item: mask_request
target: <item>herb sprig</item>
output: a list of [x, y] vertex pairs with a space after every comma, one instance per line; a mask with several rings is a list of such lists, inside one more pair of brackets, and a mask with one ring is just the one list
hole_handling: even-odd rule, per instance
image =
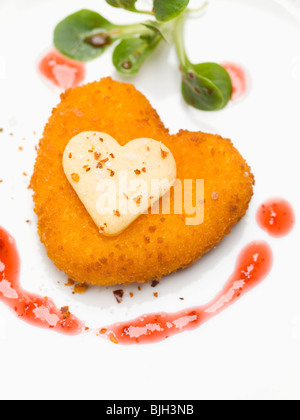
[[215, 63], [192, 64], [187, 55], [184, 43], [184, 32], [187, 13], [192, 12], [188, 8], [189, 0], [153, 0], [153, 11], [143, 11], [136, 8], [137, 0], [105, 0], [109, 5], [132, 12], [152, 16], [152, 19], [134, 25], [117, 25], [109, 21], [96, 12], [84, 9], [69, 16], [58, 24], [54, 32], [54, 46], [64, 55], [75, 60], [85, 62], [96, 59], [104, 53], [108, 47], [116, 43], [113, 55], [113, 63], [118, 72], [129, 76], [137, 73], [145, 61], [162, 41], [171, 45], [175, 43], [182, 75], [182, 93], [185, 100], [188, 104], [200, 110], [211, 111], [223, 109], [228, 103], [232, 94], [232, 83], [228, 72], [221, 66]]

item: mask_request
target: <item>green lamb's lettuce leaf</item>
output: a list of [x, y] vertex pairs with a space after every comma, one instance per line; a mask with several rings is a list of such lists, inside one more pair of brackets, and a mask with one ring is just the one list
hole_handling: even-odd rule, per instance
[[107, 3], [113, 7], [117, 8], [121, 8], [125, 10], [137, 13], [152, 15], [154, 14], [151, 12], [139, 10], [136, 9], [136, 6], [137, 0], [106, 0]]
[[174, 26], [172, 22], [163, 22], [153, 21], [149, 20], [149, 21], [144, 22], [144, 25], [149, 28], [161, 34], [161, 35], [168, 44], [172, 44], [174, 41]]
[[[113, 64], [120, 73], [128, 75], [133, 75], [137, 73], [144, 62], [163, 39], [170, 44], [175, 43], [181, 67], [182, 77], [182, 93], [185, 100], [188, 104], [200, 110], [211, 111], [223, 109], [228, 103], [232, 95], [232, 81], [227, 71], [221, 66], [215, 63], [192, 64], [187, 55], [184, 43], [184, 23], [189, 0], [153, 0], [154, 12], [140, 11], [136, 9], [137, 0], [105, 0], [111, 6], [124, 9], [133, 12], [155, 15], [156, 20], [151, 20], [131, 25], [116, 25], [106, 19], [98, 13], [85, 9], [79, 11], [67, 17], [56, 26], [54, 33], [54, 45], [62, 54], [72, 59], [85, 62], [97, 58], [114, 42], [121, 41], [114, 50], [113, 59]], [[201, 8], [205, 7], [206, 2]]]
[[132, 11], [136, 11], [135, 5], [137, 1], [138, 0], [106, 0], [107, 3], [112, 6], [118, 8], [122, 8], [126, 10]]
[[182, 69], [183, 80], [182, 83], [182, 91], [184, 99], [187, 103], [200, 110], [211, 111], [223, 109], [228, 103], [232, 94], [232, 84], [231, 79], [227, 71], [220, 65], [213, 63], [204, 63], [196, 65], [189, 64]]
[[182, 93], [185, 100], [188, 104], [200, 110], [210, 111], [221, 110], [227, 105], [232, 95], [232, 82], [228, 73], [225, 68], [215, 63], [192, 64], [189, 60], [184, 45], [184, 16], [183, 16], [176, 20], [175, 31], [175, 42], [178, 56], [180, 61], [182, 74]]
[[[67, 17], [56, 26], [54, 33], [54, 45], [62, 54], [72, 59], [85, 62], [99, 57], [111, 43], [116, 35], [118, 27], [113, 24], [97, 13], [89, 10], [83, 9]], [[95, 46], [93, 43], [93, 37], [95, 37]]]
[[154, 13], [157, 20], [165, 22], [174, 19], [180, 15], [187, 7], [189, 3], [189, 0], [154, 0], [153, 4], [154, 6]]
[[128, 75], [132, 75], [137, 73], [144, 62], [147, 58], [153, 51], [162, 39], [161, 35], [157, 35], [151, 38], [139, 37], [129, 38], [122, 41], [115, 49], [113, 56], [113, 63], [116, 68], [120, 73]]

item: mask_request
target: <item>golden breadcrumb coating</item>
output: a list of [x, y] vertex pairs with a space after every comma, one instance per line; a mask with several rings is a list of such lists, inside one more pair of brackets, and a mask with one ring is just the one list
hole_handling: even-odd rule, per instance
[[[248, 165], [229, 140], [213, 135], [196, 132], [181, 131], [171, 136], [148, 101], [133, 85], [116, 82], [109, 77], [100, 81], [70, 90], [61, 95], [61, 103], [54, 109], [41, 140], [31, 184], [34, 193], [35, 211], [38, 217], [38, 228], [40, 237], [47, 250], [50, 259], [73, 280], [101, 286], [139, 282], [159, 279], [163, 276], [190, 265], [218, 244], [231, 229], [246, 214], [253, 192], [254, 178]], [[62, 164], [62, 157], [66, 146], [72, 137], [84, 131], [96, 131], [108, 133], [122, 145], [136, 138], [152, 138], [163, 142], [172, 152], [176, 160], [179, 179], [205, 179], [205, 221], [199, 226], [186, 226], [184, 215], [142, 215], [119, 236], [111, 238], [101, 235], [95, 224], [66, 178]]]

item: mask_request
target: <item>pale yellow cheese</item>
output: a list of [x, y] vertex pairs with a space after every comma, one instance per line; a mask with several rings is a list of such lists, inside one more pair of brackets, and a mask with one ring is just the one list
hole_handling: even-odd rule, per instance
[[122, 148], [117, 141], [107, 134], [98, 132], [84, 132], [71, 139], [65, 150], [63, 158], [63, 165], [66, 176], [100, 231], [103, 235], [112, 236], [118, 235], [159, 200], [162, 196], [168, 192], [175, 182], [177, 173], [176, 162], [170, 150], [160, 142], [152, 139], [135, 139]]

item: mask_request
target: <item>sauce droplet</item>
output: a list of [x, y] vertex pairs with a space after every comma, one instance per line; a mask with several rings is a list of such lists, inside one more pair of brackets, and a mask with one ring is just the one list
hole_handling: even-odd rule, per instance
[[42, 297], [26, 292], [21, 288], [19, 283], [20, 261], [15, 242], [14, 240], [4, 229], [0, 228], [0, 301], [5, 304], [14, 311], [19, 318], [26, 322], [41, 328], [51, 329], [64, 334], [71, 335], [77, 335], [84, 331], [84, 324], [74, 316], [70, 314], [66, 307], [59, 310], [55, 305], [52, 300], [46, 297]]
[[55, 50], [53, 50], [46, 54], [43, 58], [39, 64], [39, 70], [41, 74], [53, 83], [60, 88], [64, 90], [75, 87], [79, 85], [83, 82], [86, 73], [84, 64], [67, 58], [65, 57]]
[[[144, 315], [133, 321], [124, 323], [119, 323], [109, 327], [99, 329], [100, 336], [108, 339], [115, 344], [146, 344], [161, 341], [173, 335], [197, 328], [230, 306], [244, 294], [260, 283], [270, 272], [273, 260], [272, 251], [266, 242], [253, 242], [246, 247], [239, 256], [235, 271], [220, 293], [207, 305], [193, 308], [172, 314], [163, 313]], [[15, 241], [4, 229], [0, 228], [0, 300], [14, 311], [20, 319], [37, 327], [49, 329], [68, 335], [76, 335], [89, 331], [85, 324], [69, 312], [69, 307], [64, 307], [59, 310], [55, 305], [52, 300], [46, 297], [40, 297], [25, 291], [19, 285], [20, 262]]]
[[294, 212], [290, 204], [286, 201], [282, 199], [272, 199], [261, 205], [257, 213], [257, 221], [260, 227], [269, 233], [272, 237], [281, 237], [285, 236], [291, 232], [294, 226], [295, 222], [295, 217]]
[[235, 101], [241, 98], [246, 92], [248, 88], [247, 78], [245, 70], [239, 65], [234, 63], [226, 62], [221, 64], [227, 71], [228, 72], [230, 76], [232, 81], [233, 89], [231, 100]]
[[239, 256], [235, 271], [220, 293], [209, 304], [172, 314], [163, 313], [146, 315], [132, 321], [125, 323], [121, 323], [105, 328], [100, 331], [100, 335], [109, 339], [114, 343], [125, 344], [143, 344], [157, 342], [164, 340], [169, 337], [179, 333], [197, 328], [224, 310], [231, 305], [244, 294], [260, 283], [271, 271], [273, 259], [272, 252], [268, 244], [264, 242], [253, 242], [244, 249]]

